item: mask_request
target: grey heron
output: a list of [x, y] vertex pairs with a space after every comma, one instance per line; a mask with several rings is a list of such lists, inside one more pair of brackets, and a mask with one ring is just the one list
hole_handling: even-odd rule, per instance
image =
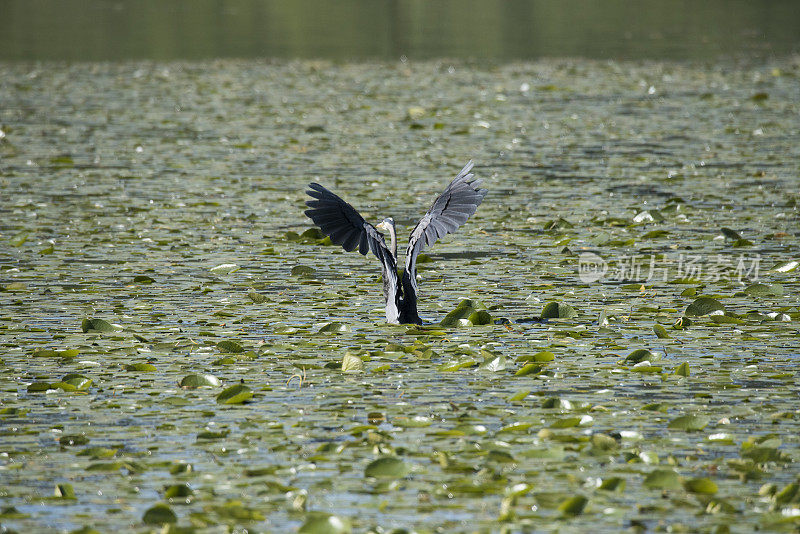
[[[416, 261], [422, 250], [433, 245], [437, 239], [455, 231], [473, 215], [487, 193], [487, 189], [480, 188], [481, 180], [475, 179], [471, 171], [473, 164], [471, 160], [451, 182], [413, 229], [408, 242], [405, 259], [405, 270], [398, 281], [397, 235], [394, 220], [389, 216], [376, 226], [369, 223], [349, 204], [320, 184], [311, 183], [307, 192], [313, 199], [306, 202], [309, 209], [304, 212], [335, 244], [340, 245], [347, 251], [357, 250], [364, 256], [370, 251], [381, 261], [386, 315], [387, 322], [397, 324], [423, 324], [417, 312], [417, 298]], [[390, 242], [388, 247], [380, 230], [389, 232]]]

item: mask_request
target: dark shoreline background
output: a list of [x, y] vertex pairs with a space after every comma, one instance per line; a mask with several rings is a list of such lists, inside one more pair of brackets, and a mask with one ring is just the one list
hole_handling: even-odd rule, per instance
[[263, 0], [180, 0], [168, 2], [153, 0], [123, 1], [88, 0], [0, 0], [0, 61], [52, 60], [109, 61], [138, 59], [169, 60], [271, 57], [281, 58], [380, 59], [476, 58], [502, 61], [557, 57], [672, 60], [716, 60], [722, 57], [763, 57], [784, 56], [800, 52], [800, 7], [794, 0], [715, 0], [699, 3], [680, 1], [569, 0], [557, 2], [543, 0], [479, 1], [474, 0], [406, 1], [341, 0], [336, 2]]

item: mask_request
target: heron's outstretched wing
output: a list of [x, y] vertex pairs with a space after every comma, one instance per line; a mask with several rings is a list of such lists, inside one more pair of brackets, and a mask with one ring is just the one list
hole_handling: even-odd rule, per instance
[[334, 244], [341, 245], [347, 252], [357, 249], [364, 256], [371, 250], [391, 274], [392, 272], [396, 278], [396, 260], [386, 246], [383, 235], [372, 225], [365, 221], [361, 215], [348, 203], [324, 187], [316, 183], [311, 183], [307, 192], [313, 199], [306, 202], [309, 209], [304, 212], [331, 240]]
[[411, 233], [406, 254], [406, 271], [416, 292], [416, 260], [420, 252], [426, 247], [432, 246], [438, 238], [455, 231], [473, 215], [487, 193], [487, 189], [480, 188], [481, 180], [476, 180], [471, 172], [474, 163], [470, 161], [458, 174], [439, 197], [434, 201], [433, 205], [417, 224]]

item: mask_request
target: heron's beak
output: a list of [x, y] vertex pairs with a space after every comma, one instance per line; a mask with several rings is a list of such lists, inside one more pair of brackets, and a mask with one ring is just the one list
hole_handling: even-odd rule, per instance
[[383, 221], [377, 225], [376, 226], [377, 229], [384, 230], [388, 231], [388, 225]]

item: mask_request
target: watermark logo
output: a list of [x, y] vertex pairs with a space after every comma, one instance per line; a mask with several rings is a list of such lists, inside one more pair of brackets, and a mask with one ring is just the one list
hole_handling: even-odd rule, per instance
[[608, 270], [608, 263], [600, 256], [591, 252], [584, 252], [580, 254], [578, 266], [580, 280], [585, 283], [590, 283], [599, 281], [605, 276]]
[[723, 279], [730, 280], [758, 282], [761, 256], [757, 254], [749, 256], [743, 254], [737, 257], [723, 255], [707, 256], [681, 253], [676, 256], [636, 255], [625, 255], [606, 260], [596, 253], [582, 252], [578, 260], [578, 275], [580, 280], [586, 284], [603, 280], [614, 282], [652, 282], [657, 281], [666, 282], [676, 279], [689, 279], [707, 282], [716, 282]]

